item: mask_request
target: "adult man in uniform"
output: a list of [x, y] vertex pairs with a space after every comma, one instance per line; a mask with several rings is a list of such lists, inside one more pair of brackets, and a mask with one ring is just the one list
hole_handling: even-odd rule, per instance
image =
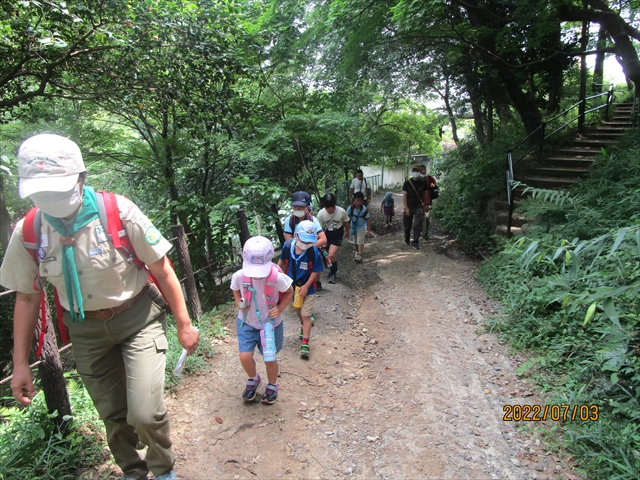
[[[23, 244], [23, 219], [16, 225], [0, 271], [0, 284], [15, 290], [13, 375], [11, 386], [14, 397], [24, 405], [36, 394], [28, 359], [39, 311], [41, 280], [46, 279], [58, 289], [61, 306], [65, 309], [64, 321], [69, 330], [78, 371], [106, 427], [108, 444], [126, 479], [146, 479], [150, 470], [157, 480], [173, 480], [177, 478], [173, 468], [175, 457], [171, 449], [168, 413], [163, 401], [165, 356], [167, 348], [165, 302], [145, 269], [140, 269], [109, 241], [98, 217], [97, 195], [91, 187], [85, 186], [86, 173], [80, 150], [74, 142], [61, 136], [44, 134], [28, 138], [18, 151], [19, 189], [21, 198], [29, 197], [42, 212], [42, 229], [35, 233], [39, 241], [37, 263]], [[179, 342], [191, 355], [199, 342], [198, 330], [191, 324], [179, 282], [166, 256], [171, 245], [131, 201], [116, 195], [117, 208], [136, 255], [155, 277], [176, 320]], [[148, 447], [144, 458], [136, 448], [139, 441]]]
[[356, 177], [352, 179], [350, 187], [350, 203], [353, 204], [355, 199], [354, 195], [358, 192], [362, 192], [364, 196], [364, 204], [366, 207], [369, 203], [371, 195], [371, 190], [368, 185], [367, 180], [363, 176], [363, 172], [360, 168], [356, 172]]
[[[411, 178], [405, 181], [402, 188], [403, 201], [404, 211], [403, 218], [404, 236], [406, 245], [412, 245], [415, 250], [419, 249], [419, 241], [425, 210], [428, 211], [427, 198], [427, 187], [426, 182], [420, 179], [420, 168], [417, 164], [412, 167]], [[410, 235], [413, 228], [413, 240], [410, 244]]]

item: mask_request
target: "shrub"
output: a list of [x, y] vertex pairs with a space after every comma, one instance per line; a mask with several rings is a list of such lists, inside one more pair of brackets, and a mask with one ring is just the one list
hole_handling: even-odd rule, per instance
[[534, 358], [524, 368], [545, 390], [550, 403], [597, 405], [599, 409], [598, 422], [567, 422], [563, 424], [565, 443], [592, 478], [638, 478], [640, 471], [640, 303], [640, 215], [637, 209], [640, 193], [640, 141], [635, 133], [598, 160], [590, 178], [568, 193], [534, 191], [535, 197], [524, 206], [529, 215], [533, 212], [544, 219], [541, 226], [528, 232], [529, 237], [506, 243], [504, 249], [480, 268], [479, 278], [491, 295], [501, 300], [504, 306], [499, 316], [491, 320], [492, 328], [518, 349], [529, 350]]

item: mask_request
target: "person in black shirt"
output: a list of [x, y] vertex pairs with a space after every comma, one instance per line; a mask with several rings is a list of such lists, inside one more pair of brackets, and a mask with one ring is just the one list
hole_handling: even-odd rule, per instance
[[[415, 250], [419, 249], [419, 238], [421, 233], [422, 223], [424, 216], [425, 208], [428, 208], [427, 202], [428, 198], [428, 188], [426, 182], [420, 178], [420, 168], [417, 164], [412, 167], [411, 178], [405, 181], [402, 190], [404, 211], [403, 216], [404, 236], [406, 245], [412, 245]], [[410, 233], [413, 228], [413, 241], [410, 243]]]

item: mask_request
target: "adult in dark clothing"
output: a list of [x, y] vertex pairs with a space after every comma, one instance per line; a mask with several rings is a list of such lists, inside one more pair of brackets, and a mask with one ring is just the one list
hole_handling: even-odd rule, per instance
[[[428, 188], [426, 182], [420, 178], [420, 168], [417, 164], [412, 167], [411, 178], [405, 181], [402, 190], [404, 211], [403, 216], [404, 236], [406, 245], [412, 245], [415, 250], [419, 249], [419, 241], [425, 210], [429, 206], [427, 205], [428, 195]], [[410, 235], [413, 228], [413, 241], [410, 243]]]

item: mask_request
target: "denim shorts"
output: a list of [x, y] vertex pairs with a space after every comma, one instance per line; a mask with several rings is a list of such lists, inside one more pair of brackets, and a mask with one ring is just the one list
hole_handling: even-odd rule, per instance
[[[239, 352], [254, 352], [256, 345], [262, 355], [263, 351], [261, 340], [261, 330], [253, 327], [245, 323], [244, 326], [241, 318], [237, 318], [236, 322], [237, 328], [237, 334], [239, 346]], [[283, 343], [283, 326], [284, 322], [281, 322], [274, 330], [276, 346], [276, 353], [281, 351]]]

